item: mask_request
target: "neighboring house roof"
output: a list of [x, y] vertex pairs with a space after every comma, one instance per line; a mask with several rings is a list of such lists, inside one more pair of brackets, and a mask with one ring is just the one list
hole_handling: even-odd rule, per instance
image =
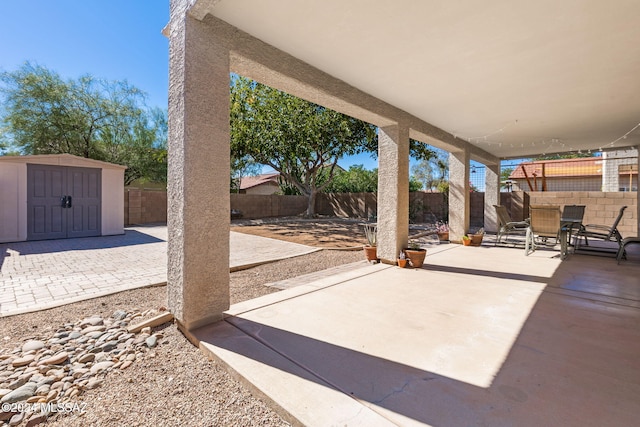
[[271, 173], [269, 174], [264, 174], [253, 176], [243, 177], [241, 180], [240, 189], [243, 190], [266, 184], [267, 185], [278, 185], [278, 179], [280, 175], [279, 173]]
[[530, 179], [534, 176], [539, 177], [543, 177], [543, 166], [545, 178], [566, 177], [577, 177], [602, 176], [602, 166], [603, 160], [599, 157], [592, 158], [581, 158], [553, 160], [545, 160], [529, 162], [524, 162], [516, 167], [509, 177], [511, 179], [526, 179], [527, 175]]

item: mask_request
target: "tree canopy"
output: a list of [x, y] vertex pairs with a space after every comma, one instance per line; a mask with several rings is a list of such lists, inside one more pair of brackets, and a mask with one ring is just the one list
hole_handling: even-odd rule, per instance
[[[339, 170], [332, 181], [323, 191], [327, 193], [349, 193], [378, 192], [378, 172], [377, 168], [372, 170], [365, 169], [363, 165], [353, 165], [347, 170]], [[409, 191], [418, 191], [422, 188], [422, 184], [411, 176], [409, 183]]]
[[431, 150], [431, 155], [427, 157], [421, 158], [419, 162], [414, 165], [411, 169], [413, 179], [421, 183], [426, 191], [443, 191], [444, 187], [448, 189], [448, 178], [447, 180], [449, 167], [448, 162], [448, 154], [442, 150]]
[[[293, 188], [309, 198], [307, 215], [313, 215], [316, 195], [330, 186], [338, 172], [337, 163], [341, 157], [366, 152], [377, 157], [378, 141], [376, 127], [370, 124], [304, 100], [242, 77], [232, 79], [231, 94], [231, 152], [233, 158], [249, 158], [255, 163], [267, 165], [280, 173], [286, 182], [286, 193], [291, 193]], [[429, 159], [436, 154], [425, 144], [410, 140], [410, 151], [413, 158], [420, 159]], [[364, 176], [364, 170], [353, 170], [354, 174]], [[418, 185], [414, 181], [411, 189], [420, 189]], [[346, 183], [337, 183], [335, 189]]]
[[44, 67], [27, 63], [16, 71], [0, 73], [0, 93], [3, 97], [3, 108], [0, 112], [0, 144], [16, 148], [21, 154], [56, 154], [65, 153], [129, 166], [125, 173], [125, 185], [138, 178], [166, 182], [166, 158], [167, 122], [166, 111], [159, 109], [148, 109], [145, 105], [145, 94], [125, 81], [104, 81], [88, 75], [75, 79], [63, 80], [58, 74]]
[[233, 80], [231, 91], [231, 147], [232, 155], [237, 158], [249, 157], [256, 163], [270, 166], [281, 174], [284, 179], [301, 193], [309, 198], [307, 216], [315, 215], [315, 200], [317, 193], [329, 185], [337, 169], [337, 162], [342, 156], [355, 154], [363, 151], [376, 137], [376, 130], [374, 126], [356, 119], [301, 99], [245, 78], [239, 77]]

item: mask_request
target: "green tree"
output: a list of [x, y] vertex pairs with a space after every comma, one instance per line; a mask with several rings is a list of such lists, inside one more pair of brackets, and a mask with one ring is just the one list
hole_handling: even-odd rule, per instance
[[236, 158], [250, 157], [254, 162], [269, 166], [281, 174], [288, 184], [292, 185], [302, 194], [308, 197], [307, 216], [313, 216], [315, 212], [315, 201], [317, 194], [330, 184], [337, 170], [337, 162], [342, 156], [355, 154], [362, 151], [376, 136], [376, 130], [374, 126], [242, 77], [233, 79], [231, 90], [231, 151]]
[[[342, 170], [336, 174], [333, 180], [323, 191], [327, 193], [349, 193], [372, 192], [377, 192], [378, 180], [378, 169], [369, 170], [365, 169], [363, 165], [353, 165], [346, 171]], [[411, 178], [409, 182], [409, 191], [420, 191], [423, 185], [415, 179]]]
[[414, 164], [411, 169], [412, 174], [412, 178], [421, 183], [424, 189], [428, 191], [438, 190], [440, 188], [447, 182], [448, 170], [448, 154], [442, 150], [430, 150], [429, 155], [423, 156], [418, 163]]
[[76, 79], [64, 80], [56, 73], [44, 67], [26, 63], [17, 71], [0, 73], [0, 92], [3, 96], [3, 108], [0, 119], [3, 131], [0, 137], [5, 145], [14, 147], [24, 154], [54, 154], [65, 153], [129, 166], [125, 174], [125, 184], [139, 178], [166, 181], [166, 151], [167, 125], [166, 112], [160, 109], [146, 110], [144, 93], [124, 81], [104, 81], [88, 75]]
[[341, 171], [337, 173], [332, 181], [324, 190], [324, 192], [331, 193], [349, 193], [372, 192], [377, 192], [378, 176], [377, 169], [371, 170], [365, 169], [363, 165], [352, 165], [348, 171], [341, 170]]
[[508, 189], [509, 187], [508, 182], [510, 179], [510, 175], [513, 173], [514, 169], [513, 167], [507, 167], [501, 169], [500, 186], [501, 189]]
[[261, 170], [261, 165], [254, 162], [250, 156], [235, 157], [232, 152], [231, 161], [231, 181], [230, 190], [235, 193], [239, 193], [242, 179], [243, 177], [259, 175]]

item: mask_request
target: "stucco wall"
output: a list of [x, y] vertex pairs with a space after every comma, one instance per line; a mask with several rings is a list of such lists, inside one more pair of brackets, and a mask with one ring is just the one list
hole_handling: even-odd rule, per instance
[[115, 235], [124, 233], [124, 200], [123, 196], [124, 190], [124, 171], [120, 169], [102, 169], [102, 203], [101, 207], [102, 225], [102, 235]]
[[0, 165], [0, 242], [11, 242], [25, 240], [27, 232], [26, 225], [26, 164], [2, 162]]

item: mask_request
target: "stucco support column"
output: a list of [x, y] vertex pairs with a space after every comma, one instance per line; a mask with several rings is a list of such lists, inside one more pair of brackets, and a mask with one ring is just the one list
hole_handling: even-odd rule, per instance
[[378, 202], [377, 217], [378, 231], [377, 254], [382, 262], [395, 263], [401, 249], [406, 247], [408, 239], [409, 211], [409, 131], [407, 127], [395, 125], [378, 128]]
[[635, 235], [640, 237], [640, 145], [638, 145], [635, 147], [638, 159], [636, 164], [638, 169], [638, 172], [636, 176], [636, 218], [637, 222], [636, 227], [636, 231]]
[[500, 164], [497, 165], [487, 165], [485, 168], [485, 182], [484, 205], [484, 227], [486, 232], [498, 232], [499, 223], [494, 205], [500, 205]]
[[461, 242], [463, 235], [469, 231], [470, 221], [470, 185], [469, 181], [470, 173], [470, 153], [468, 149], [456, 152], [451, 152], [449, 156], [450, 177], [449, 200], [449, 216], [450, 238], [452, 241]]
[[172, 5], [170, 36], [168, 179], [168, 305], [183, 329], [189, 330], [221, 319], [223, 311], [229, 307], [229, 252], [230, 202], [229, 187], [230, 165], [229, 142], [230, 138], [229, 123], [229, 51], [216, 42], [206, 25], [181, 11], [176, 11], [184, 2], [174, 1]]

